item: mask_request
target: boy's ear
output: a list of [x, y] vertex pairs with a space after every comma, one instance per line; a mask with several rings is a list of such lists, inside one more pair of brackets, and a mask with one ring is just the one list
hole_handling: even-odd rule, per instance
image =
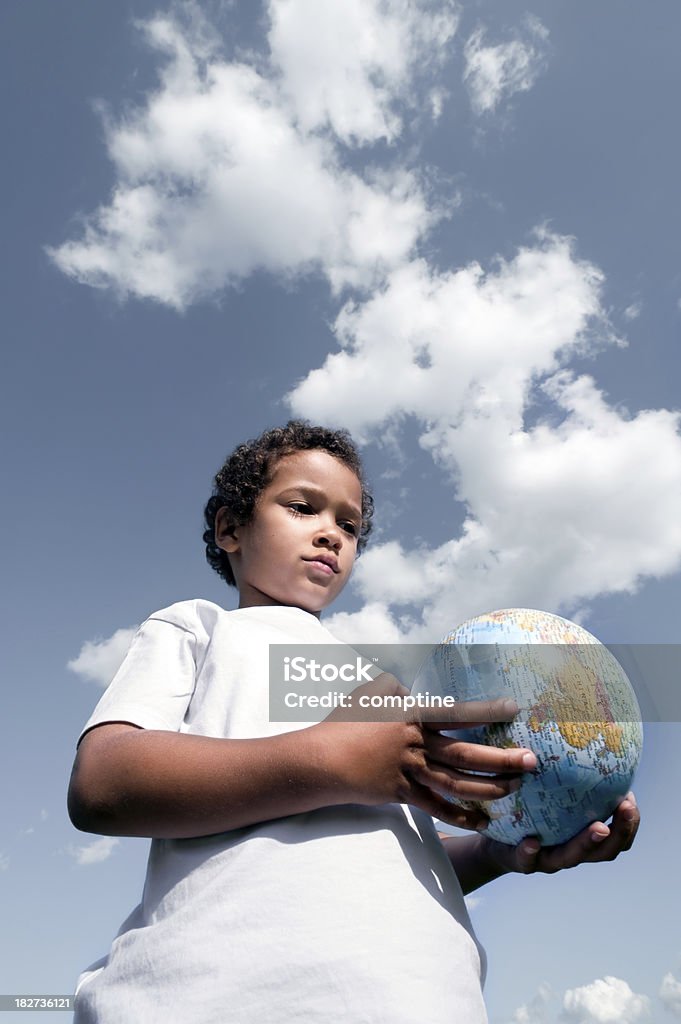
[[239, 542], [237, 533], [238, 527], [227, 507], [221, 507], [216, 514], [215, 525], [215, 541], [218, 547], [227, 553], [233, 553], [237, 551], [239, 547]]

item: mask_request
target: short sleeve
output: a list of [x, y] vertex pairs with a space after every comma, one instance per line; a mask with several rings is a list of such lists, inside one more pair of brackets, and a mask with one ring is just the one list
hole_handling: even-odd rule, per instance
[[193, 632], [169, 621], [152, 616], [140, 626], [121, 666], [80, 734], [78, 742], [93, 726], [109, 722], [128, 722], [143, 728], [178, 731], [183, 721], [194, 690], [196, 674], [197, 640]]

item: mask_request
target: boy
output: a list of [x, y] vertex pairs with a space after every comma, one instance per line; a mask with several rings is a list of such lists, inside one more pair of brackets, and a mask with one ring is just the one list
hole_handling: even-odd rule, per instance
[[[370, 530], [372, 506], [358, 455], [348, 435], [294, 421], [236, 449], [215, 478], [215, 491], [206, 508], [207, 560], [238, 591], [240, 607], [230, 613], [205, 600], [182, 602], [151, 616], [141, 627], [119, 672], [82, 732], [69, 793], [69, 807], [75, 827], [111, 835], [150, 836], [152, 845], [142, 901], [122, 926], [109, 954], [80, 977], [76, 999], [76, 1024], [275, 1022], [482, 1022], [481, 957], [461, 895], [506, 871], [556, 870], [586, 860], [611, 859], [633, 842], [639, 815], [630, 798], [619, 806], [610, 829], [598, 822], [565, 846], [541, 851], [532, 839], [512, 851], [476, 835], [440, 842], [431, 815], [476, 831], [486, 824], [480, 812], [453, 806], [441, 794], [448, 791], [473, 800], [494, 798], [510, 792], [537, 762], [529, 751], [486, 748], [445, 738], [435, 722], [344, 722], [334, 713], [318, 725], [283, 725], [268, 721], [268, 644], [335, 642], [318, 618], [343, 588]], [[483, 720], [509, 720], [516, 709], [498, 702], [461, 706], [441, 728]], [[398, 681], [384, 675], [374, 685], [397, 693]]]

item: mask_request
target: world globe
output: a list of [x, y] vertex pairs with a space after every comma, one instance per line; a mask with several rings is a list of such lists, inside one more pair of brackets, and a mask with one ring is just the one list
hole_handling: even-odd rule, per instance
[[494, 801], [475, 803], [459, 800], [453, 802], [483, 809], [491, 820], [485, 834], [498, 842], [515, 845], [527, 836], [536, 836], [544, 846], [566, 842], [594, 820], [607, 820], [630, 788], [642, 751], [643, 734], [639, 707], [632, 686], [615, 656], [586, 629], [554, 614], [530, 609], [506, 609], [474, 617], [448, 633], [426, 658], [418, 672], [411, 693], [453, 698], [458, 701], [513, 697], [520, 711], [512, 723], [499, 723], [451, 732], [457, 739], [496, 746], [530, 748], [538, 758], [536, 771], [524, 774], [520, 790]]

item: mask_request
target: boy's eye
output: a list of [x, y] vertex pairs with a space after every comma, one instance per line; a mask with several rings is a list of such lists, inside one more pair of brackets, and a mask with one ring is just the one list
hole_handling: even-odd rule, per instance
[[[315, 510], [309, 503], [302, 501], [288, 502], [288, 509], [292, 516], [309, 516], [315, 514]], [[339, 521], [338, 525], [348, 534], [353, 537], [357, 537], [359, 532], [358, 527], [353, 521]]]

